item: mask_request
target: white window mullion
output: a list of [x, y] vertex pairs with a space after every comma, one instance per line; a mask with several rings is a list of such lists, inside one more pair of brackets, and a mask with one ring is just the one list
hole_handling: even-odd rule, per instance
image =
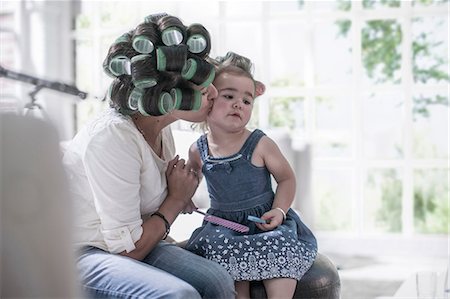
[[413, 209], [414, 205], [413, 178], [413, 173], [412, 140], [412, 130], [413, 126], [412, 115], [412, 87], [413, 83], [412, 68], [412, 30], [411, 25], [412, 9], [410, 1], [404, 1], [401, 5], [401, 9], [403, 13], [403, 17], [401, 21], [401, 27], [403, 36], [402, 43], [402, 60], [401, 64], [402, 76], [402, 84], [404, 99], [404, 122], [403, 126], [404, 140], [403, 149], [404, 153], [403, 166], [402, 201], [402, 230], [404, 235], [409, 236], [413, 233], [414, 219], [414, 213]]
[[[91, 36], [92, 40], [92, 43], [94, 51], [95, 58], [94, 60], [95, 62], [100, 61], [100, 57], [99, 56], [101, 52], [102, 28], [100, 19], [102, 14], [101, 13], [101, 3], [99, 2], [93, 2], [93, 12], [94, 10], [93, 19], [93, 31]], [[95, 77], [98, 81], [95, 82], [101, 82], [101, 73], [103, 72], [95, 72]], [[99, 86], [97, 87], [100, 87], [100, 83]], [[96, 91], [99, 92], [99, 90]]]
[[356, 230], [356, 234], [362, 234], [363, 227], [364, 195], [364, 187], [366, 174], [367, 170], [363, 155], [363, 130], [364, 126], [362, 117], [363, 113], [363, 91], [361, 88], [363, 71], [361, 62], [362, 58], [361, 41], [361, 37], [362, 19], [360, 18], [362, 11], [362, 5], [360, 1], [352, 2], [352, 22], [351, 26], [353, 55], [352, 59], [353, 87], [352, 97], [354, 114], [353, 121], [353, 136], [354, 148], [353, 152], [354, 164], [353, 180], [352, 189], [353, 187], [352, 201], [353, 205], [352, 210], [352, 222]]
[[314, 143], [315, 118], [314, 99], [314, 94], [313, 90], [314, 86], [314, 35], [314, 20], [312, 17], [312, 9], [310, 1], [305, 1], [305, 13], [304, 18], [306, 19], [305, 26], [305, 31], [303, 44], [305, 47], [305, 63], [304, 67], [305, 77], [305, 88], [306, 92], [304, 102], [305, 119], [304, 121], [305, 125], [305, 129], [306, 139]]
[[[267, 93], [258, 99], [259, 103], [259, 113], [258, 117], [259, 123], [259, 127], [264, 130], [270, 127], [269, 119], [270, 113], [270, 99]], [[265, 32], [265, 41], [270, 43], [271, 39], [269, 27], [269, 14], [270, 6], [268, 2], [264, 2], [262, 5], [261, 24], [261, 28], [262, 32]], [[270, 74], [270, 63], [263, 63], [259, 66], [262, 71], [262, 76], [261, 80], [266, 86], [269, 86]], [[258, 46], [262, 52], [262, 61], [267, 61], [271, 58], [270, 47], [263, 45]]]

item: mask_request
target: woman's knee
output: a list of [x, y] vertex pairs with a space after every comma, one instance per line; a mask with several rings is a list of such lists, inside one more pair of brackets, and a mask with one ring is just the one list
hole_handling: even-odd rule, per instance
[[204, 298], [235, 298], [235, 288], [234, 281], [224, 267], [212, 261], [211, 264], [207, 271], [204, 273], [205, 279], [205, 289]]
[[189, 285], [187, 285], [183, 287], [180, 287], [168, 290], [164, 290], [164, 294], [162, 294], [160, 298], [164, 298], [183, 299], [190, 298], [197, 299], [201, 299], [201, 297], [197, 290], [193, 287]]
[[82, 285], [88, 298], [181, 298], [189, 298], [200, 299], [201, 297], [198, 291], [191, 285], [187, 282], [177, 277], [162, 270], [141, 262], [118, 255], [109, 254], [97, 249], [94, 249], [80, 256], [77, 264]]

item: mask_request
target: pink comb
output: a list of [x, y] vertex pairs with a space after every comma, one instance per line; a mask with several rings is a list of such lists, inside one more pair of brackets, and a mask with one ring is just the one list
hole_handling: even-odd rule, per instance
[[194, 211], [205, 216], [204, 219], [206, 221], [225, 227], [238, 232], [244, 233], [249, 231], [249, 227], [246, 226], [241, 224], [224, 219], [216, 216], [210, 215], [204, 212], [197, 210]]

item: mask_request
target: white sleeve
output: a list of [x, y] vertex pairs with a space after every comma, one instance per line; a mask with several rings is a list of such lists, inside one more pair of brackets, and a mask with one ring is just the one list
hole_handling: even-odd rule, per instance
[[93, 193], [95, 206], [101, 222], [101, 231], [110, 252], [117, 253], [124, 251], [130, 252], [135, 249], [134, 243], [139, 240], [143, 232], [140, 208], [140, 171], [142, 163], [142, 153], [137, 141], [135, 132], [132, 132], [130, 128], [118, 125], [110, 125], [93, 137], [87, 147], [83, 159], [87, 177]]

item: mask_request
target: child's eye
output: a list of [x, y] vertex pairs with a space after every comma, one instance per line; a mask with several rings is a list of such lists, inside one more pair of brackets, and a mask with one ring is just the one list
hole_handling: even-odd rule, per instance
[[230, 100], [233, 99], [233, 95], [230, 95], [224, 94], [223, 97]]
[[251, 105], [252, 103], [250, 100], [246, 99], [243, 100], [243, 101], [245, 105]]

